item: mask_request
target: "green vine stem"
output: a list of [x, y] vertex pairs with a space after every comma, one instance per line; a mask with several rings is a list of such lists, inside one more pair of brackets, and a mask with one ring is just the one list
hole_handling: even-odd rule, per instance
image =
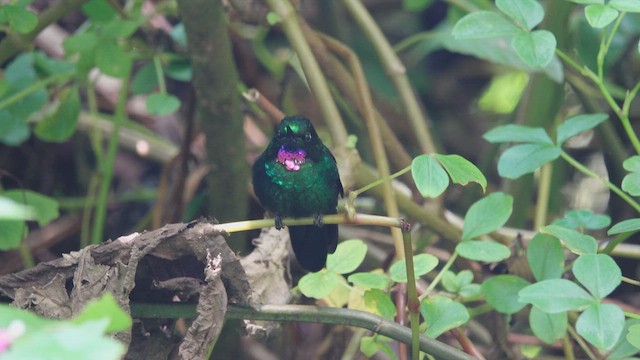
[[552, 164], [548, 163], [541, 168], [540, 179], [538, 185], [538, 201], [535, 208], [534, 229], [537, 229], [547, 224], [547, 218], [551, 189], [552, 176], [553, 168]]
[[403, 244], [407, 278], [407, 293], [408, 299], [407, 306], [409, 310], [412, 339], [411, 345], [412, 357], [413, 360], [419, 360], [419, 334], [420, 336], [419, 323], [420, 314], [419, 312], [420, 302], [418, 298], [417, 290], [415, 280], [415, 276], [413, 260], [413, 248], [409, 228], [402, 232], [403, 238]]
[[[304, 305], [262, 305], [254, 308], [229, 305], [227, 309], [226, 318], [231, 319], [291, 322], [309, 322], [330, 324], [352, 326], [367, 329], [381, 335], [386, 336], [407, 344], [411, 344], [412, 336], [408, 328], [386, 320], [379, 316], [363, 311], [339, 308], [327, 308]], [[151, 304], [131, 303], [131, 315], [140, 318], [192, 318], [196, 316], [195, 304]], [[448, 360], [473, 360], [473, 357], [448, 345], [422, 335], [419, 338], [419, 349], [439, 359]]]
[[56, 74], [42, 80], [38, 81], [23, 89], [13, 94], [4, 100], [0, 101], [0, 110], [3, 110], [12, 105], [18, 102], [31, 94], [36, 91], [49, 85], [53, 83], [60, 82], [65, 82], [73, 77], [69, 74]]
[[[388, 178], [390, 174], [389, 164], [382, 138], [381, 132], [375, 119], [375, 113], [370, 91], [362, 66], [358, 58], [349, 48], [334, 40], [328, 37], [323, 37], [323, 39], [331, 48], [335, 52], [344, 58], [348, 62], [352, 72], [356, 86], [361, 113], [366, 123], [367, 129], [372, 145], [377, 170], [380, 177], [384, 178]], [[388, 216], [396, 218], [400, 216], [397, 202], [393, 194], [392, 184], [388, 181], [382, 182], [383, 190], [383, 199]], [[403, 234], [399, 231], [392, 228], [391, 232], [395, 249], [397, 258], [403, 258], [402, 243]], [[351, 201], [351, 194], [349, 198]]]
[[638, 212], [640, 213], [640, 205], [632, 198], [626, 193], [618, 187], [606, 179], [597, 174], [586, 167], [572, 157], [564, 151], [561, 152], [561, 157], [566, 161], [584, 174], [599, 180], [611, 190], [619, 196], [626, 202], [631, 206]]
[[450, 268], [458, 257], [457, 251], [454, 251], [449, 259], [438, 273], [438, 274], [420, 297], [419, 300], [420, 302], [426, 298], [431, 292], [439, 283], [444, 275]]
[[417, 143], [423, 153], [435, 153], [436, 149], [432, 138], [427, 127], [427, 122], [424, 114], [421, 109], [406, 73], [406, 69], [402, 63], [377, 24], [360, 0], [343, 0], [343, 3], [375, 48], [377, 53], [393, 83], [406, 109], [408, 119], [416, 136]]
[[96, 244], [102, 243], [108, 204], [108, 197], [112, 182], [113, 173], [119, 142], [119, 130], [125, 120], [128, 89], [130, 72], [122, 80], [122, 84], [120, 89], [119, 98], [115, 111], [113, 130], [109, 139], [106, 155], [104, 159], [103, 166], [100, 170], [100, 175], [96, 206], [95, 211], [91, 243]]
[[330, 129], [335, 147], [343, 147], [347, 142], [347, 132], [341, 119], [341, 116], [333, 99], [325, 78], [304, 36], [299, 23], [297, 19], [297, 15], [295, 10], [288, 0], [267, 0], [270, 9], [280, 17], [283, 29], [290, 43], [297, 54], [309, 84], [318, 102], [325, 121]]
[[[335, 214], [333, 215], [323, 215], [323, 224], [347, 224], [372, 225], [396, 228], [401, 228], [406, 225], [405, 220], [383, 216], [364, 214], [356, 214], [353, 218], [349, 218], [346, 214]], [[275, 219], [264, 219], [262, 220], [253, 220], [232, 222], [214, 225], [215, 230], [231, 233], [258, 229], [268, 227], [275, 227]], [[283, 218], [281, 223], [285, 226], [313, 225], [316, 220], [315, 217], [307, 217], [303, 218]]]
[[[582, 66], [562, 51], [563, 50], [556, 49], [556, 54], [569, 65], [582, 75], [589, 79], [595, 84], [610, 107], [616, 114], [620, 120], [626, 133], [632, 144], [636, 153], [640, 154], [640, 142], [630, 122], [629, 115], [629, 105], [625, 105], [631, 102], [626, 99], [632, 100], [640, 89], [640, 85], [636, 85], [632, 92], [628, 93], [625, 99], [625, 103], [622, 108], [621, 108], [613, 97], [601, 74], [600, 75], [596, 74], [586, 66]], [[598, 63], [598, 73], [602, 72], [602, 68], [603, 64]], [[601, 44], [601, 48], [606, 45], [605, 43]]]

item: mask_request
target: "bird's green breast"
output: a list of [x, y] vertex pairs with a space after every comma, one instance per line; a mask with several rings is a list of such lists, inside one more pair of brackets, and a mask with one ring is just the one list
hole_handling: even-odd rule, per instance
[[311, 216], [317, 213], [332, 213], [336, 211], [338, 191], [337, 186], [339, 181], [336, 167], [331, 156], [321, 158], [319, 162], [305, 161], [296, 171], [275, 160], [264, 162], [264, 179], [254, 185], [257, 194], [267, 208], [279, 215], [295, 217]]

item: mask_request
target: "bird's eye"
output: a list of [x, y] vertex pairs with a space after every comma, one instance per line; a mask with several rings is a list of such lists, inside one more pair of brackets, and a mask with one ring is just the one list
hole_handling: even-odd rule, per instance
[[305, 141], [309, 142], [310, 140], [311, 142], [312, 135], [308, 132], [306, 133], [305, 133], [304, 137]]

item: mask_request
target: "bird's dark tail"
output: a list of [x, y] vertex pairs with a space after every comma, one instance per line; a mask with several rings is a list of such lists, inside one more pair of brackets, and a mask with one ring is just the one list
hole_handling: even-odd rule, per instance
[[336, 248], [338, 240], [338, 225], [333, 224], [330, 224], [319, 227], [314, 225], [298, 226], [293, 226], [289, 227], [289, 231], [293, 250], [301, 267], [311, 272], [316, 272], [320, 270], [325, 266], [328, 253], [333, 253]]

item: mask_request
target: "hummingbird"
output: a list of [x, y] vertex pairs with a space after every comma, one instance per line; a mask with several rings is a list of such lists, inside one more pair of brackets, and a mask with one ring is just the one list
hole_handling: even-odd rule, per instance
[[275, 224], [277, 229], [283, 229], [282, 217], [291, 217], [295, 218], [315, 216], [314, 225], [290, 226], [289, 230], [292, 248], [300, 265], [309, 272], [317, 272], [325, 266], [328, 253], [334, 253], [338, 240], [338, 226], [334, 224], [323, 225], [322, 214], [337, 214], [338, 194], [342, 197], [344, 193], [334, 156], [318, 136], [310, 120], [302, 116], [286, 116], [277, 127], [273, 138], [265, 150], [253, 165], [252, 172], [253, 184], [256, 195], [263, 206], [275, 215]]

